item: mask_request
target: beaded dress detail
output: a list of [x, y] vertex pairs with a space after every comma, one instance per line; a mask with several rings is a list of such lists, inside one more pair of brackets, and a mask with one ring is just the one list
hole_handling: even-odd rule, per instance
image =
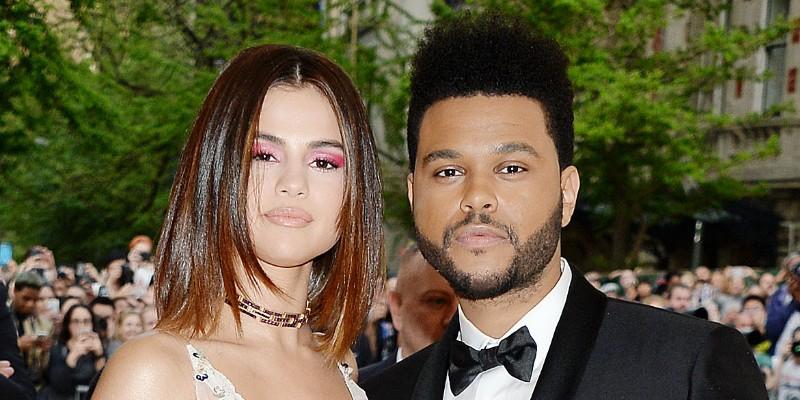
[[[195, 385], [196, 397], [199, 400], [245, 400], [242, 396], [236, 392], [235, 387], [226, 376], [214, 368], [208, 359], [195, 347], [187, 343], [186, 347], [193, 367], [193, 380]], [[347, 388], [350, 393], [352, 400], [368, 400], [365, 392], [352, 379], [353, 369], [344, 363], [338, 363], [339, 369], [343, 376]]]

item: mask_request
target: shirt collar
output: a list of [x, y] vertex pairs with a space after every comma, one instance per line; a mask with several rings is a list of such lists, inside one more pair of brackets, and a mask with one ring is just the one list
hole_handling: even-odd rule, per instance
[[467, 319], [459, 304], [458, 309], [458, 316], [460, 325], [459, 340], [475, 349], [480, 349], [497, 346], [501, 340], [509, 336], [523, 326], [527, 326], [538, 347], [549, 346], [566, 301], [571, 279], [571, 271], [566, 260], [561, 257], [560, 262], [561, 274], [556, 284], [544, 298], [529, 311], [498, 339], [493, 338], [483, 333]]

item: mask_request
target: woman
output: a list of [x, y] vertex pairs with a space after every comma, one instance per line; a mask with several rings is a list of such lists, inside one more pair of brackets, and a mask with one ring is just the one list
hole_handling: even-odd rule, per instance
[[40, 397], [47, 399], [76, 399], [76, 393], [84, 393], [95, 374], [105, 365], [105, 357], [100, 339], [94, 328], [94, 317], [91, 311], [87, 306], [78, 304], [69, 308], [65, 314], [57, 343], [50, 349], [50, 357], [46, 377], [48, 383]]
[[118, 350], [99, 382], [94, 398], [134, 399], [147, 398], [226, 398], [365, 399], [349, 373], [354, 366], [349, 348], [359, 332], [377, 285], [383, 281], [380, 260], [382, 249], [380, 183], [378, 167], [366, 111], [353, 84], [338, 66], [319, 54], [294, 47], [268, 45], [245, 50], [232, 60], [213, 85], [191, 130], [179, 164], [156, 254], [156, 303], [159, 320], [156, 331], [130, 340]]
[[142, 316], [140, 313], [133, 311], [125, 311], [120, 314], [115, 329], [114, 339], [109, 343], [107, 351], [108, 357], [111, 357], [121, 345], [130, 339], [144, 332], [144, 324]]

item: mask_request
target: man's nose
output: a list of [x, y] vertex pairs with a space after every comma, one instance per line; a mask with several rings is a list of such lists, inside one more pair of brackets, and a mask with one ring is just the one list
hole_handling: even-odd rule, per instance
[[497, 210], [497, 200], [493, 185], [491, 183], [489, 178], [473, 175], [467, 179], [466, 188], [460, 204], [462, 212], [467, 213], [471, 212], [482, 213], [491, 213]]

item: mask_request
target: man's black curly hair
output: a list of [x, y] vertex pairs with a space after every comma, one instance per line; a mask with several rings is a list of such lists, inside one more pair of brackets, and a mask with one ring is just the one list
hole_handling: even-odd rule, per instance
[[555, 145], [561, 170], [572, 164], [573, 150], [573, 114], [572, 110], [573, 92], [567, 73], [568, 59], [556, 42], [538, 35], [521, 19], [494, 12], [475, 14], [466, 12], [453, 18], [437, 23], [426, 30], [413, 61], [411, 77], [411, 96], [408, 114], [407, 134], [410, 168], [413, 173], [415, 164], [419, 130], [424, 113], [435, 103], [445, 99], [478, 95], [500, 96], [507, 95], [525, 96], [538, 102], [544, 111], [547, 130]]

